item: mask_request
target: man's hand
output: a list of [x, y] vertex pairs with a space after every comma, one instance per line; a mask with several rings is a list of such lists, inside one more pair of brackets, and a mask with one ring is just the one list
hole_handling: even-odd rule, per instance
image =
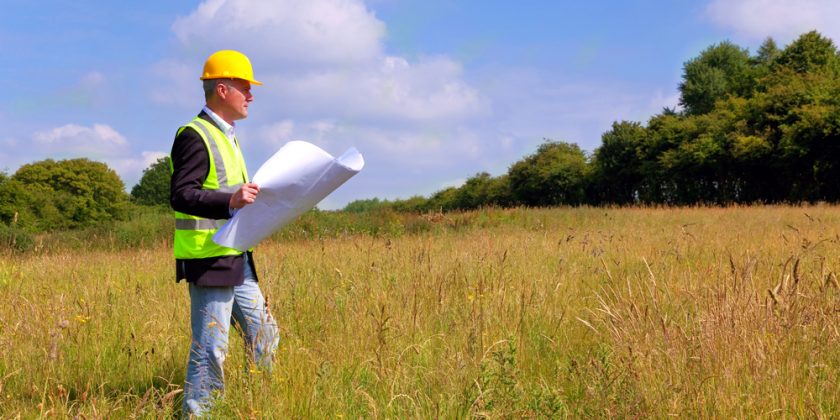
[[233, 209], [238, 209], [254, 202], [259, 192], [259, 186], [254, 183], [244, 183], [231, 197], [229, 207]]

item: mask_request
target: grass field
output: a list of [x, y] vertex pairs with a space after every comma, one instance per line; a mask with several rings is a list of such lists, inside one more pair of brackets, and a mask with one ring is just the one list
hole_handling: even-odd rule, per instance
[[[340, 234], [312, 239], [283, 237], [259, 245], [256, 258], [262, 285], [283, 334], [273, 371], [247, 371], [241, 340], [233, 338], [226, 366], [227, 392], [213, 414], [219, 417], [335, 418], [590, 417], [840, 417], [840, 296], [837, 273], [840, 268], [840, 207], [783, 207], [488, 210], [461, 214], [424, 216], [423, 222], [435, 228], [422, 233]], [[0, 417], [177, 417], [189, 343], [188, 297], [185, 285], [173, 283], [174, 269], [168, 241], [138, 249], [58, 250], [3, 255], [0, 269]]]

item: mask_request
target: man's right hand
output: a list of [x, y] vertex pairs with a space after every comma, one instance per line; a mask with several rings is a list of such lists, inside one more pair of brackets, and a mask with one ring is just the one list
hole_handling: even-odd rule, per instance
[[254, 202], [259, 192], [259, 186], [254, 183], [245, 183], [230, 197], [230, 208], [234, 209], [238, 209]]

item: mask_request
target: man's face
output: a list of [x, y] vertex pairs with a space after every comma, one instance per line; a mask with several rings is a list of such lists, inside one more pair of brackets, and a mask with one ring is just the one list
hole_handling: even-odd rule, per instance
[[248, 108], [249, 104], [253, 99], [250, 82], [239, 79], [231, 79], [222, 84], [222, 87], [216, 87], [220, 90], [219, 95], [224, 105], [228, 112], [229, 117], [233, 120], [245, 119], [248, 115]]

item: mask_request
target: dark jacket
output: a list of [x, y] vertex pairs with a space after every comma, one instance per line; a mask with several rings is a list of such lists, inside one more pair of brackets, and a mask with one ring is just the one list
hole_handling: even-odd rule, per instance
[[[176, 135], [170, 154], [173, 166], [170, 188], [170, 204], [173, 209], [182, 213], [212, 219], [228, 219], [230, 215], [229, 201], [232, 194], [219, 191], [201, 189], [210, 169], [209, 152], [199, 134], [189, 126]], [[201, 286], [232, 286], [241, 285], [244, 281], [244, 267], [245, 259], [243, 255], [196, 259], [176, 259], [176, 282], [183, 279]], [[198, 116], [219, 128], [210, 116], [202, 111]], [[247, 260], [256, 278], [256, 271], [250, 251]]]

